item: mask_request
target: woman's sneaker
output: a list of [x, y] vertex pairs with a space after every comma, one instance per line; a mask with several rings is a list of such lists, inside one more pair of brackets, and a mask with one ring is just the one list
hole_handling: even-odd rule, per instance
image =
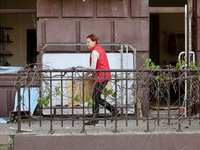
[[83, 124], [88, 125], [94, 125], [99, 123], [99, 121], [97, 120], [93, 120], [89, 121]]

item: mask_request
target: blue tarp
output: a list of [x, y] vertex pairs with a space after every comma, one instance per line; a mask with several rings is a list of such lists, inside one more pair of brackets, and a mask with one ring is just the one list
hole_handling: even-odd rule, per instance
[[18, 71], [24, 67], [18, 67], [4, 66], [0, 66], [0, 74], [17, 74]]
[[[22, 99], [21, 104], [21, 111], [31, 111], [30, 112], [32, 116], [33, 114], [35, 109], [38, 103], [37, 100], [39, 96], [39, 88], [33, 87], [34, 88], [30, 88], [30, 110], [29, 109], [29, 95], [28, 88], [21, 88], [20, 90], [20, 94]], [[14, 111], [17, 111], [18, 97], [18, 92], [16, 92], [15, 99], [15, 104]]]
[[4, 124], [8, 122], [4, 119], [2, 118], [1, 118], [0, 119], [0, 124]]

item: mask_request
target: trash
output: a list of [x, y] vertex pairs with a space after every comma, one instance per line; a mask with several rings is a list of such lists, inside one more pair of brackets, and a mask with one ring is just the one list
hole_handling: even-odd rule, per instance
[[184, 112], [184, 108], [180, 108], [180, 112], [184, 113], [182, 112]]
[[[20, 94], [22, 99], [21, 102], [21, 111], [28, 111], [32, 114], [30, 115], [33, 115], [35, 109], [38, 103], [37, 98], [38, 100], [39, 94], [39, 88], [35, 87], [31, 88], [30, 89], [30, 111], [29, 108], [29, 89], [27, 88], [20, 88]], [[17, 90], [15, 97], [15, 103], [14, 110], [12, 111], [17, 111], [18, 103], [18, 92]]]
[[[24, 132], [32, 132], [32, 129], [29, 129], [21, 128], [21, 131]], [[12, 130], [17, 130], [17, 128], [12, 127], [8, 128]]]
[[4, 124], [8, 122], [4, 119], [2, 118], [1, 118], [0, 119], [0, 124]]

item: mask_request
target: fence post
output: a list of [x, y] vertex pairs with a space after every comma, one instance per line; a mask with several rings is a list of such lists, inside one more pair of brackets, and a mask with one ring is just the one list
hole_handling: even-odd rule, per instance
[[[180, 120], [181, 122], [180, 115], [180, 104], [181, 106], [180, 101], [180, 82], [181, 82], [179, 78], [178, 81], [178, 89], [179, 97], [178, 95], [179, 99], [178, 97], [179, 104], [178, 117], [178, 130], [176, 131], [181, 132], [182, 130], [181, 129], [181, 125]], [[178, 77], [180, 77], [180, 71], [178, 71]]]
[[17, 104], [18, 112], [18, 128], [17, 132], [20, 133], [21, 131], [21, 102], [20, 89], [20, 85], [17, 90], [18, 94], [18, 106]]

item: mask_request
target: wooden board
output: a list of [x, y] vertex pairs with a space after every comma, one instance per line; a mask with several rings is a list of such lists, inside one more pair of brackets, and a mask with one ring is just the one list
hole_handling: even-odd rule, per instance
[[[72, 81], [70, 81], [66, 82], [67, 91], [68, 105], [70, 107], [72, 107], [72, 98], [73, 95], [74, 102], [74, 104], [73, 105], [76, 106], [83, 103], [83, 81], [81, 80], [74, 80], [73, 85], [74, 90], [74, 94], [72, 95]], [[84, 83], [84, 101], [85, 103], [88, 98], [92, 99], [92, 95], [94, 83], [94, 81], [90, 80], [85, 80]], [[79, 100], [78, 102], [77, 100], [77, 96]]]
[[[79, 105], [83, 103], [83, 81], [81, 80], [74, 80], [73, 86], [74, 90], [73, 98], [74, 102], [73, 106], [74, 105], [75, 106]], [[85, 80], [84, 83], [84, 101], [85, 103], [88, 99], [92, 99], [92, 94], [94, 86], [94, 81], [92, 80]], [[67, 81], [69, 82], [66, 82], [67, 93], [68, 103], [68, 107], [72, 107], [72, 81]], [[112, 89], [112, 84], [110, 80], [106, 86], [107, 90]], [[104, 98], [104, 94], [102, 94], [101, 97]], [[78, 100], [77, 102], [77, 98], [78, 96]]]

